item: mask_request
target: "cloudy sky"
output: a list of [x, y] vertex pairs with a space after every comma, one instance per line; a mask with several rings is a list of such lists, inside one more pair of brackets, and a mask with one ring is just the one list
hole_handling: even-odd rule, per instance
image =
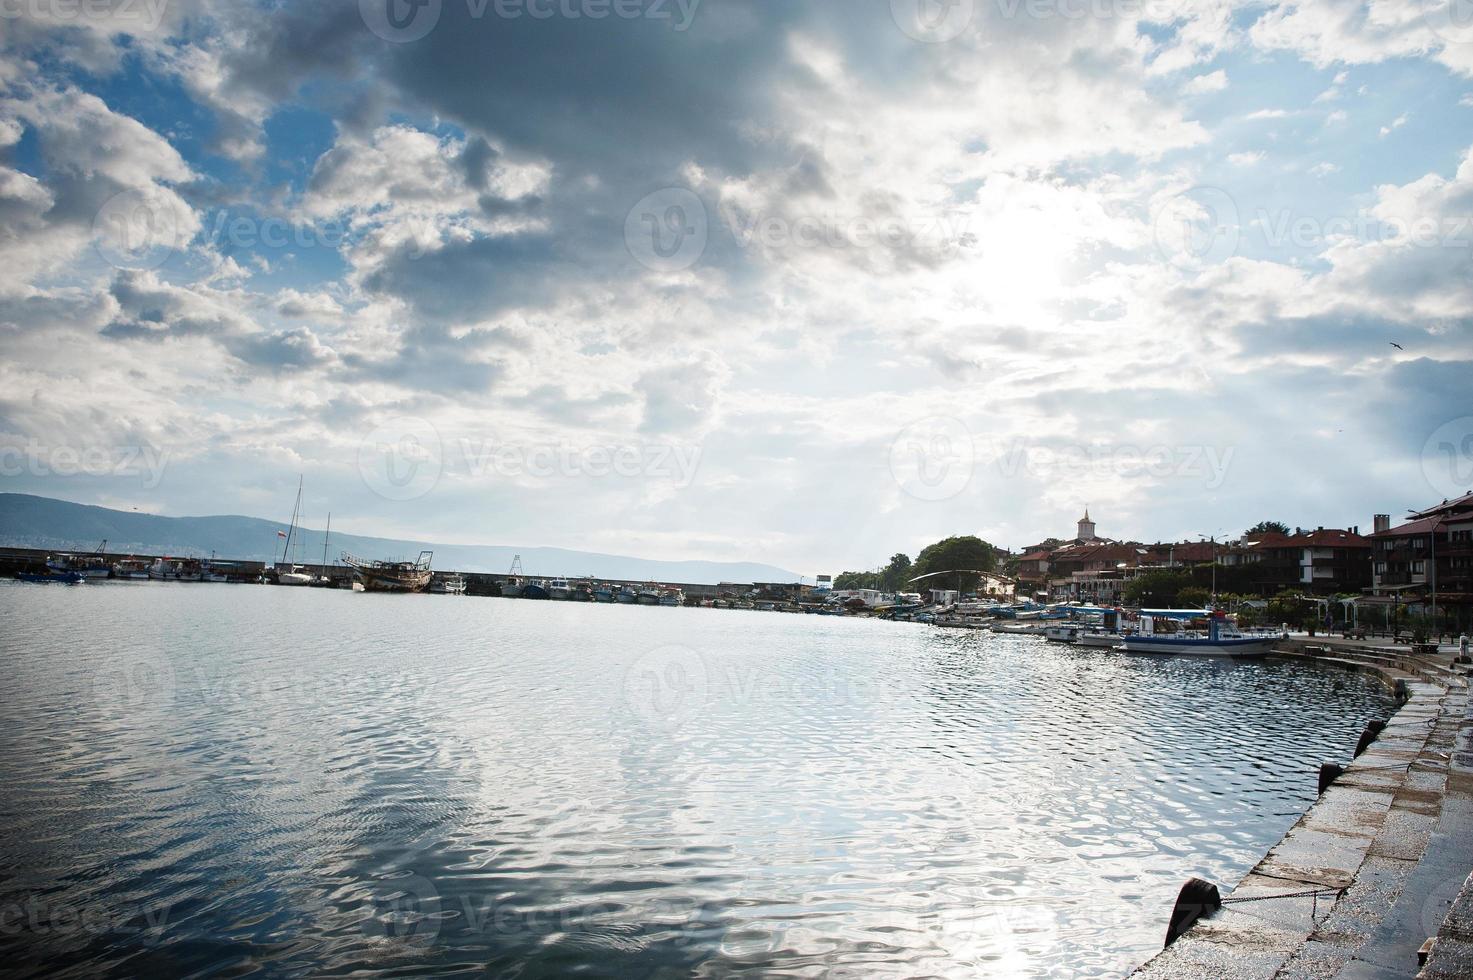
[[1105, 535], [1153, 540], [1235, 531], [1266, 517], [1302, 525], [1362, 525], [1473, 486], [1473, 18], [1447, 0], [1356, 3], [1339, 0], [850, 0], [805, 4], [716, 0], [198, 0], [5, 0], [0, 18], [0, 488], [170, 515], [236, 513], [286, 519], [301, 474], [309, 523], [450, 542], [561, 546], [650, 557], [764, 560], [811, 574], [871, 566], [949, 533], [972, 532], [1012, 548], [1067, 531], [1088, 505]]

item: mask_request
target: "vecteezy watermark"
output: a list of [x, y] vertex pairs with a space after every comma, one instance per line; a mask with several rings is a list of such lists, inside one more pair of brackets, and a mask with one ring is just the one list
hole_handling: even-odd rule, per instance
[[0, 935], [16, 937], [128, 936], [145, 945], [152, 945], [163, 938], [173, 907], [168, 904], [148, 904], [124, 905], [96, 900], [79, 901], [32, 895], [19, 900], [0, 903]]
[[365, 937], [376, 940], [389, 941], [417, 948], [429, 947], [436, 942], [445, 918], [438, 891], [430, 880], [410, 872], [399, 872], [374, 880], [364, 903], [364, 912], [359, 928]]
[[218, 250], [263, 248], [272, 249], [294, 248], [301, 249], [321, 247], [336, 250], [348, 240], [349, 229], [346, 223], [333, 220], [305, 223], [294, 222], [282, 217], [247, 214], [232, 214], [228, 209], [222, 209], [215, 214], [210, 231], [210, 241]]
[[[703, 0], [458, 0], [464, 3], [469, 20], [478, 21], [488, 18], [506, 21], [526, 19], [540, 21], [557, 19], [601, 21], [607, 19], [669, 21], [674, 32], [686, 32], [692, 24]], [[359, 0], [360, 15], [366, 26], [377, 36], [392, 43], [406, 43], [423, 39], [440, 23], [445, 3], [455, 0]]]
[[748, 211], [723, 202], [718, 212], [738, 243], [745, 248], [759, 246], [768, 249], [802, 248], [809, 249], [860, 250], [878, 248], [897, 250], [924, 250], [938, 254], [953, 254], [968, 238], [968, 217], [961, 215], [911, 217], [894, 215], [878, 217], [863, 215], [807, 214], [795, 216]]
[[890, 0], [892, 18], [901, 31], [913, 39], [925, 43], [945, 43], [956, 39], [968, 30], [976, 16], [978, 0]]
[[100, 256], [114, 267], [131, 270], [147, 270], [159, 268], [172, 255], [186, 244], [181, 217], [171, 199], [158, 195], [150, 196], [136, 190], [127, 190], [112, 196], [96, 214], [93, 224], [93, 241]]
[[91, 694], [95, 705], [107, 713], [128, 717], [144, 711], [165, 709], [174, 703], [177, 686], [177, 676], [172, 659], [160, 650], [134, 650], [123, 652], [109, 658], [92, 673]]
[[358, 457], [359, 472], [366, 486], [385, 500], [405, 502], [421, 498], [433, 491], [440, 481], [443, 470], [443, 444], [438, 430], [426, 419], [403, 416], [378, 426], [360, 442]]
[[672, 730], [679, 727], [706, 707], [709, 695], [710, 676], [703, 658], [698, 652], [685, 647], [671, 646], [655, 650], [641, 657], [626, 670], [622, 685], [625, 704], [637, 718], [648, 726]]
[[1068, 481], [1100, 476], [1201, 479], [1205, 489], [1218, 490], [1227, 480], [1237, 448], [1230, 446], [1163, 444], [1143, 445], [1108, 443], [1060, 446], [1034, 443], [1026, 439], [1016, 439], [1009, 442], [988, 447], [1000, 475], [1009, 479], [1024, 475], [1047, 481]]
[[1429, 437], [1423, 448], [1421, 459], [1423, 473], [1430, 486], [1445, 499], [1453, 499], [1473, 491], [1473, 416], [1464, 416], [1445, 423], [1437, 428]]
[[664, 273], [683, 272], [701, 259], [709, 240], [709, 218], [704, 204], [694, 192], [686, 188], [672, 187], [659, 190], [645, 196], [626, 215], [624, 237], [627, 250], [636, 261], [653, 271]]
[[32, 438], [21, 444], [0, 444], [0, 476], [17, 477], [26, 475], [38, 477], [141, 477], [143, 489], [154, 490], [162, 483], [169, 461], [169, 452], [152, 446], [96, 447], [51, 446]]
[[893, 478], [905, 492], [921, 500], [936, 502], [952, 499], [964, 492], [970, 484], [975, 471], [976, 453], [973, 435], [964, 423], [954, 418], [937, 416], [918, 421], [904, 428], [890, 446], [889, 463]]
[[160, 25], [170, 0], [0, 0], [0, 20], [25, 18], [49, 24], [80, 24], [91, 23], [118, 28], [138, 26], [145, 31], [155, 31]]
[[695, 480], [704, 450], [698, 445], [647, 443], [632, 445], [577, 445], [569, 443], [516, 443], [492, 437], [462, 437], [446, 442], [432, 423], [422, 418], [403, 417], [379, 426], [361, 440], [358, 456], [359, 469], [367, 487], [386, 499], [401, 502], [422, 498], [435, 489], [447, 473], [477, 481], [495, 478], [515, 480], [592, 479], [645, 479], [669, 483], [677, 489], [687, 489]]
[[1262, 234], [1270, 247], [1316, 248], [1344, 239], [1402, 245], [1418, 248], [1438, 248], [1473, 249], [1473, 218], [1462, 216], [1423, 215], [1410, 217], [1400, 216], [1378, 217], [1364, 210], [1349, 216], [1322, 217], [1298, 213], [1290, 209], [1256, 209], [1252, 223]]
[[1473, 0], [1434, 0], [1425, 15], [1428, 24], [1442, 39], [1450, 44], [1473, 44]]
[[1153, 223], [1155, 241], [1158, 251], [1167, 261], [1212, 264], [1223, 262], [1237, 253], [1242, 235], [1239, 209], [1233, 197], [1226, 191], [1216, 187], [1200, 186], [1176, 194], [1165, 200], [1157, 209]]
[[633, 446], [586, 446], [544, 444], [530, 446], [464, 437], [458, 444], [465, 471], [474, 479], [490, 475], [510, 478], [529, 477], [538, 479], [587, 477], [598, 479], [613, 477], [658, 479], [668, 481], [680, 489], [688, 488], [694, 480], [703, 453], [699, 446], [648, 444]]

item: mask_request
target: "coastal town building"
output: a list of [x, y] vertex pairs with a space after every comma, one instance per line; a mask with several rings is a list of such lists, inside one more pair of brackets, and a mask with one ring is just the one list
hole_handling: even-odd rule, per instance
[[1392, 527], [1390, 515], [1377, 515], [1374, 522], [1371, 594], [1361, 601], [1368, 605], [1405, 605], [1418, 614], [1436, 610], [1462, 624], [1473, 623], [1473, 492], [1411, 514], [1409, 521]]
[[1359, 526], [1346, 529], [1319, 528], [1312, 530], [1296, 528], [1292, 535], [1269, 533], [1241, 542], [1231, 549], [1239, 563], [1254, 566], [1249, 579], [1260, 594], [1269, 596], [1288, 591], [1324, 596], [1359, 593], [1371, 583], [1371, 540], [1361, 535]]

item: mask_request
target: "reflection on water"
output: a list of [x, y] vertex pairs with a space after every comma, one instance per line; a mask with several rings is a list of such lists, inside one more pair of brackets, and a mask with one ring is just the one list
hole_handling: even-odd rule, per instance
[[919, 626], [772, 614], [431, 597], [386, 597], [264, 587], [110, 583], [71, 588], [0, 583], [0, 724], [7, 735], [0, 852], [0, 935], [31, 974], [46, 960], [71, 975], [177, 973], [315, 973], [648, 976], [808, 975], [1119, 976], [1158, 950], [1174, 892], [1191, 874], [1233, 884], [1312, 802], [1319, 761], [1347, 756], [1364, 722], [1389, 707], [1371, 679], [1298, 665], [1128, 658], [1049, 645], [1032, 638], [950, 633]]

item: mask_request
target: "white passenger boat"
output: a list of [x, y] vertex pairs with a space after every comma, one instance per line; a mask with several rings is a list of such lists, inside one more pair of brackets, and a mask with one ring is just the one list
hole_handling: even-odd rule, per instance
[[1076, 643], [1084, 628], [1077, 625], [1060, 625], [1048, 627], [1044, 630], [1044, 636], [1048, 641], [1057, 643], [1070, 644]]
[[1132, 654], [1222, 657], [1239, 658], [1261, 658], [1271, 653], [1275, 644], [1283, 638], [1280, 634], [1243, 634], [1229, 624], [1224, 614], [1218, 613], [1208, 619], [1208, 633], [1153, 634], [1151, 617], [1142, 617], [1142, 633], [1123, 638], [1119, 649]]
[[563, 601], [567, 601], [571, 599], [573, 590], [569, 580], [559, 578], [551, 580], [546, 586], [549, 598], [553, 600]]

